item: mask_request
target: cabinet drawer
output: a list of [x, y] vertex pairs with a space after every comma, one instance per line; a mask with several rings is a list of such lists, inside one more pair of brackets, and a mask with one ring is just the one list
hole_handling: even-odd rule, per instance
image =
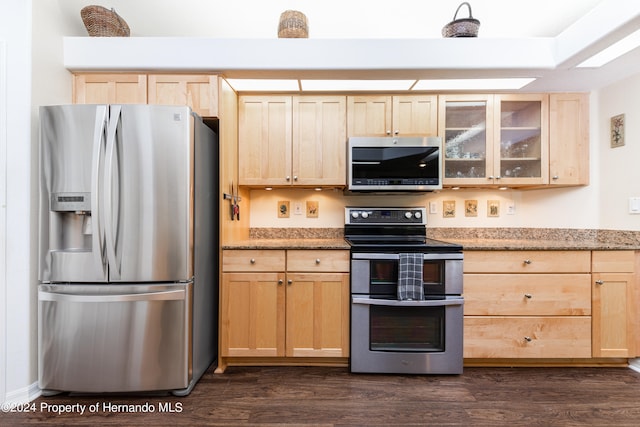
[[559, 317], [480, 317], [471, 316], [464, 319], [464, 358], [591, 358], [591, 320], [590, 316]]
[[591, 272], [591, 251], [510, 251], [466, 251], [464, 255], [464, 273], [474, 272], [483, 273], [585, 273]]
[[592, 256], [592, 272], [634, 272], [635, 260], [635, 255], [634, 251], [593, 251]]
[[285, 269], [285, 250], [225, 250], [223, 253], [222, 267], [224, 272], [249, 272], [253, 271], [272, 272], [283, 272]]
[[591, 275], [585, 274], [464, 274], [464, 296], [465, 300], [464, 309], [465, 315], [591, 315]]
[[298, 272], [349, 272], [349, 251], [345, 250], [287, 250], [287, 271]]

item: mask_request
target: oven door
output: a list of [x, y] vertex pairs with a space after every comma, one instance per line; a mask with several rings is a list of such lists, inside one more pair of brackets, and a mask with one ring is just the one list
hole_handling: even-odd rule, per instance
[[462, 296], [449, 296], [441, 300], [403, 301], [373, 298], [353, 295], [352, 299], [351, 314], [351, 372], [368, 373], [445, 374], [461, 374], [463, 369], [463, 306], [464, 300]]

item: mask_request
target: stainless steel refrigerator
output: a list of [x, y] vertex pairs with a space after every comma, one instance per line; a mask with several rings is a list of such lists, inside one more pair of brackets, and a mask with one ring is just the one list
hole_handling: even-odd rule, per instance
[[218, 280], [218, 142], [216, 133], [187, 107], [144, 105], [65, 105], [40, 107], [40, 175], [38, 325], [39, 385], [45, 395], [63, 391], [95, 393], [169, 391], [176, 395], [187, 395], [217, 356]]

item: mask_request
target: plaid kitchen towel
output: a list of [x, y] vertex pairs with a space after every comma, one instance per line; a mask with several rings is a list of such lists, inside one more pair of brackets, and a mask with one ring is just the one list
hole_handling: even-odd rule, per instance
[[423, 253], [399, 253], [398, 291], [398, 300], [424, 300], [423, 281]]

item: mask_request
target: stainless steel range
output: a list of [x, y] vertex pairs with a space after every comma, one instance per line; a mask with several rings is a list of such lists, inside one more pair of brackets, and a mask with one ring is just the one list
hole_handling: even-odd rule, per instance
[[422, 207], [400, 208], [378, 208], [346, 207], [345, 212], [345, 238], [351, 246], [351, 372], [370, 373], [436, 374], [461, 374], [463, 369], [463, 255], [462, 246], [426, 238], [426, 209]]

